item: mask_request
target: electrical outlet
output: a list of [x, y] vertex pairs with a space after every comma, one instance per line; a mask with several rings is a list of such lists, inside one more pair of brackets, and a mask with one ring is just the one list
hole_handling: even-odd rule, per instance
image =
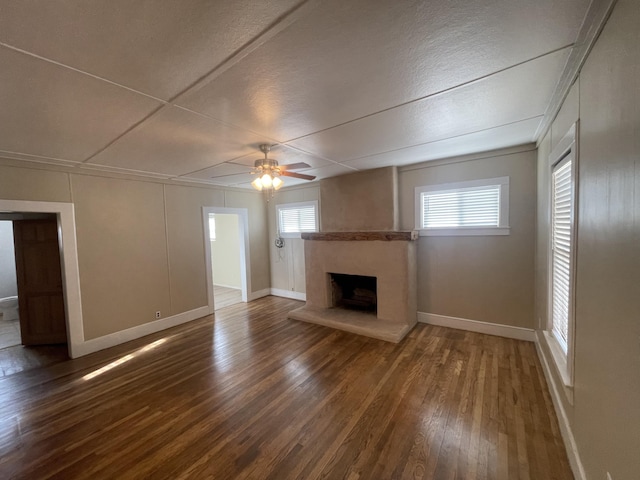
[[160, 311], [156, 311], [155, 315], [156, 319], [160, 319], [161, 317], [161, 313]]

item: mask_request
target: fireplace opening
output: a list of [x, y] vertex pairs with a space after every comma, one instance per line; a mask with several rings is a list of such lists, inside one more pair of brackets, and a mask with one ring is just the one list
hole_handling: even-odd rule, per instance
[[332, 307], [350, 309], [377, 313], [377, 281], [376, 277], [343, 274], [329, 273], [331, 281], [332, 297]]

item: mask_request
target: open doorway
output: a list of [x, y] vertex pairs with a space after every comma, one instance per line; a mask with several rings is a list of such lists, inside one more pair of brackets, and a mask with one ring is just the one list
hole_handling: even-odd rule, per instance
[[11, 220], [0, 218], [0, 349], [21, 345], [19, 317], [17, 284], [15, 264], [14, 242], [13, 235], [13, 225]]
[[0, 376], [5, 376], [39, 366], [47, 365], [67, 358], [67, 331], [57, 215], [52, 213], [22, 212], [0, 212], [0, 330]]
[[61, 256], [61, 265], [63, 284], [64, 301], [66, 320], [68, 357], [74, 358], [87, 353], [84, 340], [79, 275], [74, 208], [73, 204], [61, 202], [49, 202], [0, 199], [0, 211], [1, 215], [10, 214], [15, 214], [19, 215], [49, 213], [54, 215], [56, 219], [58, 244]]
[[248, 217], [246, 209], [241, 209], [205, 207], [204, 212], [207, 260], [207, 271], [209, 294], [209, 304], [212, 312], [228, 306], [247, 301], [248, 283], [248, 274], [247, 270], [248, 260]]

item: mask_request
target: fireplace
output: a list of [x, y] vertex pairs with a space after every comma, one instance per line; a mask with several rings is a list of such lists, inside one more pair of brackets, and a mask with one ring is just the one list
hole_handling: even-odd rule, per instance
[[306, 305], [288, 313], [289, 318], [318, 324], [395, 343], [402, 340], [417, 323], [417, 276], [416, 231], [400, 231], [397, 171], [396, 167], [385, 167], [320, 180], [321, 217], [320, 225], [324, 231], [303, 233], [305, 260]]
[[391, 342], [399, 342], [416, 325], [416, 232], [391, 231], [387, 232], [323, 232], [302, 234], [305, 245], [306, 305], [290, 312], [288, 316], [293, 319], [319, 324]]
[[376, 315], [377, 309], [377, 281], [376, 277], [333, 273], [329, 273], [330, 277], [332, 294], [332, 306], [335, 308], [342, 308], [370, 312]]

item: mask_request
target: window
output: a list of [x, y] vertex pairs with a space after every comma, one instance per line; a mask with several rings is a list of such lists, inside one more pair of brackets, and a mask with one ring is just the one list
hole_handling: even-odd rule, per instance
[[549, 158], [551, 167], [550, 196], [550, 243], [549, 266], [549, 308], [548, 325], [545, 334], [548, 346], [564, 384], [568, 386], [573, 385], [574, 279], [576, 184], [575, 177], [576, 167], [575, 144], [576, 126], [574, 125], [560, 142]]
[[422, 236], [439, 235], [509, 235], [508, 217], [509, 183], [509, 177], [496, 178], [420, 187], [416, 187], [416, 226]]
[[314, 232], [318, 231], [317, 209], [317, 201], [309, 201], [307, 202], [301, 202], [277, 205], [276, 206], [278, 229], [281, 236], [290, 238], [299, 237], [301, 232]]
[[209, 215], [209, 231], [210, 241], [215, 241], [216, 239], [216, 229], [215, 218], [213, 215]]
[[572, 184], [572, 163], [571, 158], [567, 157], [554, 168], [552, 175], [552, 218], [551, 227], [552, 231], [551, 238], [551, 287], [552, 291], [551, 308], [551, 330], [566, 356], [568, 345], [568, 332], [571, 280], [572, 224], [573, 205]]

